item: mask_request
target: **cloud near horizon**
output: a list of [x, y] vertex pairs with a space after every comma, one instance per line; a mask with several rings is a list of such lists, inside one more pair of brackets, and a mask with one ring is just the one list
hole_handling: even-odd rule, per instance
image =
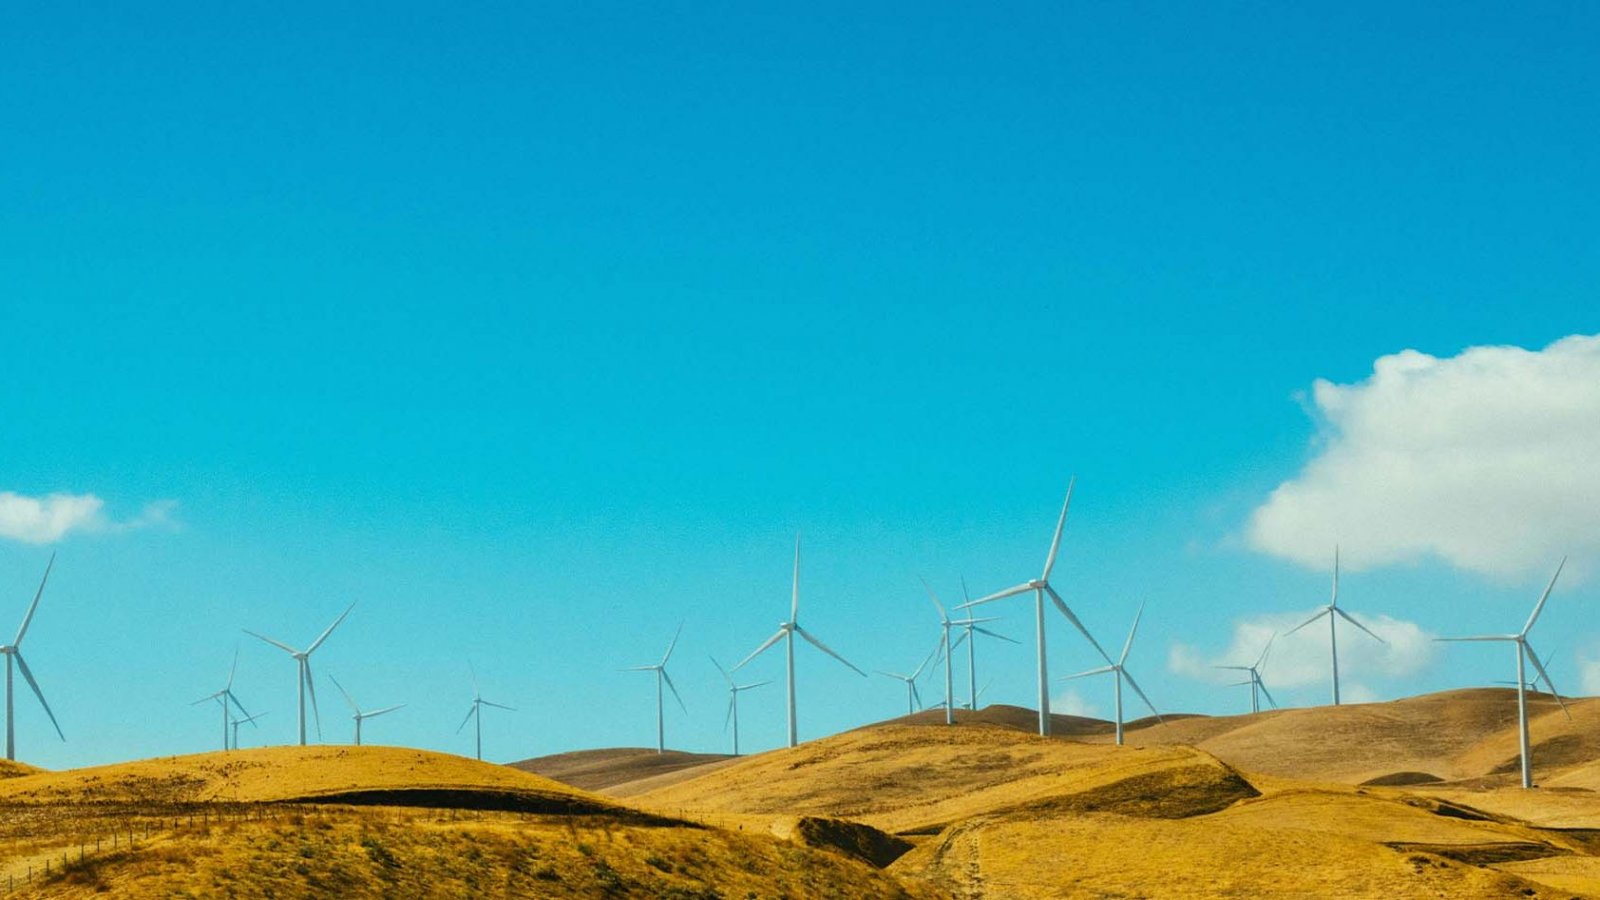
[[1581, 561], [1600, 555], [1600, 363], [1600, 336], [1573, 335], [1534, 351], [1508, 346], [1478, 346], [1444, 359], [1409, 349], [1379, 358], [1367, 380], [1346, 386], [1317, 379], [1310, 399], [1318, 424], [1314, 455], [1297, 476], [1279, 485], [1251, 515], [1246, 537], [1253, 548], [1312, 567], [1325, 567], [1335, 544], [1341, 545], [1345, 567], [1353, 570], [1438, 558], [1460, 569], [1506, 581], [1552, 572], [1561, 556], [1572, 555], [1578, 571], [1591, 567]]
[[[1262, 680], [1280, 703], [1289, 703], [1283, 692], [1312, 686], [1327, 687], [1330, 682], [1328, 631], [1324, 620], [1290, 634], [1286, 633], [1316, 613], [1309, 610], [1263, 615], [1235, 622], [1229, 647], [1212, 657], [1190, 645], [1176, 642], [1169, 651], [1168, 668], [1172, 673], [1220, 685], [1238, 682], [1247, 673], [1213, 668], [1217, 665], [1253, 665], [1271, 639], [1272, 651], [1261, 669]], [[1382, 645], [1341, 619], [1339, 626], [1340, 681], [1342, 700], [1362, 703], [1378, 697], [1367, 685], [1372, 678], [1406, 678], [1428, 667], [1437, 655], [1432, 635], [1414, 623], [1384, 615], [1369, 615], [1350, 611], [1357, 620], [1388, 642]]]
[[135, 518], [120, 521], [111, 519], [105, 512], [103, 499], [93, 494], [52, 493], [37, 498], [6, 491], [0, 491], [0, 538], [34, 544], [54, 543], [75, 532], [96, 533], [122, 532], [160, 525], [172, 525], [171, 513], [176, 505], [175, 501], [165, 500], [148, 503]]

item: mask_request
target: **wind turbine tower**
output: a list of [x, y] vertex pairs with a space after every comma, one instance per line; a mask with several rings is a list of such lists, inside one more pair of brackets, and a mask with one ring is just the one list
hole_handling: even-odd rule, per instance
[[353, 601], [311, 644], [306, 650], [302, 651], [276, 640], [246, 629], [246, 633], [287, 652], [297, 663], [297, 697], [299, 745], [304, 746], [306, 742], [305, 704], [308, 692], [316, 721], [317, 734], [320, 740], [320, 718], [309, 661], [310, 656], [324, 643], [334, 630], [354, 608]]
[[1036, 643], [1038, 682], [1039, 733], [1046, 736], [1050, 734], [1049, 683], [1047, 667], [1044, 600], [1047, 594], [1060, 613], [1086, 638], [1109, 666], [1111, 659], [1051, 585], [1048, 579], [1055, 564], [1075, 482], [1075, 476], [1070, 482], [1042, 573], [1038, 578], [963, 604], [958, 608], [968, 608], [1032, 591], [1035, 595]]
[[712, 662], [729, 686], [729, 703], [728, 710], [725, 720], [725, 731], [729, 726], [730, 722], [732, 727], [733, 749], [733, 756], [740, 756], [739, 743], [737, 700], [738, 694], [743, 691], [770, 684], [770, 681], [763, 681], [742, 685], [737, 684], [731, 676], [715, 659], [711, 658]]
[[457, 734], [463, 729], [468, 720], [475, 721], [476, 760], [482, 761], [481, 718], [481, 708], [485, 706], [496, 708], [508, 711], [515, 711], [514, 708], [486, 700], [482, 698], [475, 672], [469, 664], [473, 682], [474, 696], [469, 712], [458, 727]]
[[228, 678], [223, 688], [212, 694], [195, 701], [190, 705], [195, 705], [214, 700], [220, 704], [222, 716], [222, 746], [225, 751], [229, 749], [230, 703], [236, 708], [241, 716], [249, 717], [250, 715], [243, 707], [231, 690], [237, 667], [239, 652], [236, 645], [235, 654]]
[[787, 702], [788, 722], [788, 746], [793, 747], [797, 744], [796, 694], [794, 667], [794, 637], [797, 633], [802, 638], [860, 675], [865, 678], [867, 674], [843, 658], [798, 624], [798, 583], [800, 567], [800, 535], [796, 536], [790, 617], [781, 623], [777, 632], [733, 668], [737, 671], [780, 640], [786, 641]]
[[663, 683], [670, 690], [685, 715], [687, 711], [680, 696], [666, 671], [666, 666], [682, 630], [681, 623], [659, 664], [629, 667], [624, 671], [649, 671], [655, 673], [656, 690], [658, 754], [664, 753], [664, 730]]
[[1525, 790], [1533, 787], [1531, 764], [1530, 738], [1526, 696], [1528, 681], [1526, 675], [1525, 661], [1532, 664], [1569, 720], [1571, 716], [1547, 671], [1527, 639], [1528, 634], [1540, 615], [1567, 560], [1563, 558], [1556, 571], [1534, 608], [1523, 629], [1515, 634], [1478, 636], [1454, 638], [1439, 638], [1435, 640], [1455, 642], [1470, 641], [1509, 642], [1515, 644], [1517, 697], [1519, 727], [1521, 783]]
[[15, 720], [13, 694], [13, 669], [19, 669], [47, 715], [61, 740], [65, 740], [58, 723], [33, 675], [20, 651], [20, 646], [38, 607], [44, 589], [53, 566], [56, 555], [52, 554], [38, 589], [11, 644], [0, 646], [0, 655], [4, 655], [6, 660], [5, 699], [6, 727], [6, 759], [15, 761]]
[[1115, 743], [1120, 746], [1124, 743], [1122, 688], [1123, 680], [1135, 692], [1156, 717], [1159, 722], [1164, 722], [1153, 704], [1138, 685], [1126, 668], [1125, 664], [1144, 608], [1141, 603], [1122, 651], [1117, 661], [1106, 666], [1067, 676], [1067, 680], [1107, 673], [1113, 674], [1114, 686], [1115, 720]]
[[371, 711], [362, 711], [350, 695], [330, 672], [329, 677], [353, 711], [354, 731], [354, 743], [357, 747], [362, 745], [362, 725], [364, 720], [382, 715], [402, 708], [405, 704], [395, 705]]
[[1213, 667], [1219, 669], [1241, 671], [1248, 673], [1247, 681], [1231, 686], [1249, 686], [1251, 690], [1251, 713], [1260, 712], [1259, 697], [1264, 696], [1277, 709], [1277, 704], [1265, 687], [1260, 671], [1267, 659], [1276, 635], [1272, 635], [1255, 663], [1249, 666], [1229, 665], [1218, 665]]
[[1291, 635], [1325, 616], [1329, 619], [1330, 652], [1332, 679], [1332, 702], [1334, 706], [1340, 705], [1340, 693], [1336, 626], [1338, 618], [1342, 618], [1382, 644], [1388, 644], [1385, 640], [1377, 635], [1338, 606], [1339, 564], [1339, 553], [1336, 545], [1331, 599], [1329, 604], [1323, 607], [1310, 618], [1287, 633]]

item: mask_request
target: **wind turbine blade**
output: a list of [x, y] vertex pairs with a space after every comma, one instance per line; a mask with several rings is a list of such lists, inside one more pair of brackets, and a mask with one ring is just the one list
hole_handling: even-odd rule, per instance
[[1257, 687], [1259, 688], [1263, 695], [1274, 708], [1280, 708], [1268, 690], [1265, 686], [1263, 681], [1257, 675], [1254, 680]]
[[1059, 516], [1048, 555], [1040, 581], [1048, 581], [1057, 557], [1075, 481], [1075, 475], [1070, 478], [1064, 503]]
[[480, 700], [481, 704], [508, 711], [516, 711], [516, 709], [509, 706], [485, 700]]
[[1035, 590], [1034, 583], [1028, 582], [980, 598], [976, 600], [970, 600], [960, 605], [957, 609], [963, 609], [995, 601]]
[[27, 611], [11, 646], [19, 646], [23, 639], [39, 604], [56, 556], [53, 552], [47, 564], [46, 570], [34, 597]]
[[731, 675], [713, 657], [708, 656], [724, 679], [729, 683], [730, 687], [734, 685]]
[[201, 698], [188, 704], [191, 705], [198, 705], [205, 702], [218, 699], [224, 693], [220, 691]]
[[1555, 573], [1541, 596], [1521, 633], [1524, 637], [1533, 627], [1552, 591], [1566, 561], [1566, 557], [1563, 557]]
[[468, 713], [459, 726], [456, 733], [459, 734], [467, 722], [471, 720], [472, 716], [478, 712], [478, 702], [476, 699], [471, 705]]
[[922, 704], [920, 693], [914, 681], [908, 683], [912, 694], [913, 705], [920, 708]]
[[779, 640], [784, 637], [786, 630], [781, 628], [775, 634], [762, 644], [734, 667], [732, 671], [737, 671], [769, 648]]
[[666, 670], [662, 667], [661, 675], [667, 686], [677, 701], [682, 711], [686, 714], [687, 710], [669, 675]]
[[992, 637], [1016, 644], [1020, 642], [999, 633], [982, 627], [974, 627], [973, 631]]
[[305, 680], [308, 693], [312, 704], [318, 739], [321, 741], [320, 718], [314, 686], [314, 678], [307, 658], [303, 662], [305, 673]]
[[225, 690], [223, 693], [225, 703], [231, 701], [233, 705], [243, 717], [249, 717], [249, 714], [238, 700], [236, 696], [232, 694], [231, 690]]
[[1373, 632], [1353, 617], [1343, 609], [1334, 607], [1333, 612], [1381, 643], [1387, 645], [1387, 641]]
[[1315, 622], [1325, 615], [1330, 615], [1331, 607], [1325, 607], [1299, 625], [1284, 634], [1291, 635]]
[[819, 640], [811, 635], [808, 631], [796, 626], [795, 631], [807, 641], [864, 677], [866, 677], [866, 673], [861, 670], [834, 651], [829, 648]]
[[1570, 721], [1571, 715], [1554, 684], [1549, 677], [1548, 673], [1531, 646], [1524, 641], [1521, 646], [1539, 674], [1544, 680], [1551, 693]]
[[897, 679], [906, 682], [911, 680], [908, 676], [883, 670], [873, 670], [878, 674]]
[[342, 695], [354, 713], [360, 715], [361, 711], [356, 703], [353, 699], [332, 674], [327, 675]]
[[342, 614], [331, 623], [306, 650], [307, 655], [315, 651], [331, 634], [334, 630], [348, 615], [353, 609], [356, 604], [353, 601]]
[[14, 651], [14, 656], [21, 672], [27, 682], [49, 718], [62, 741], [66, 740], [54, 715], [27, 664], [19, 651]]
[[768, 680], [744, 685], [737, 685], [735, 688], [736, 691], [741, 691], [755, 688], [773, 683], [772, 681]]
[[959, 647], [966, 641], [968, 637], [967, 633], [963, 630], [950, 645], [950, 649], [952, 652]]
[[1145, 603], [1141, 602], [1124, 646], [1118, 660], [1118, 665], [1123, 664], [1128, 656], [1140, 621]]
[[730, 691], [729, 701], [725, 717], [724, 731], [726, 732], [730, 726], [736, 702], [735, 698], [737, 691]]
[[641, 666], [636, 666], [625, 667], [619, 670], [621, 671], [655, 671], [662, 667], [658, 665], [643, 665]]
[[1255, 665], [1254, 668], [1260, 668], [1266, 660], [1269, 654], [1274, 641], [1278, 635], [1275, 632], [1269, 639]]
[[1109, 665], [1061, 677], [1061, 680], [1071, 680], [1116, 671], [1116, 667]]
[[945, 609], [929, 583], [923, 578], [919, 576], [919, 579], [922, 583], [928, 595], [937, 608], [941, 622], [948, 623], [948, 617]]
[[1489, 635], [1487, 636], [1449, 637], [1444, 637], [1434, 638], [1433, 641], [1444, 642], [1471, 642], [1494, 641], [1518, 641], [1519, 635]]
[[1335, 554], [1335, 563], [1333, 572], [1332, 587], [1332, 593], [1329, 606], [1332, 608], [1337, 608], [1339, 577], [1339, 548], [1336, 543]]
[[381, 715], [403, 708], [406, 704], [400, 704], [361, 714], [365, 718], [371, 718]]
[[229, 675], [224, 690], [230, 690], [235, 678], [239, 656], [239, 648], [236, 641], [236, 649]]
[[1051, 586], [1045, 584], [1044, 589], [1050, 596], [1056, 607], [1077, 629], [1085, 637], [1108, 664], [1112, 662], [1110, 658], [1082, 623]]
[[963, 601], [969, 601], [971, 600], [964, 577], [965, 576], [961, 576], [960, 581], [962, 589]]
[[1159, 712], [1134, 679], [1126, 669], [1119, 669], [1120, 676], [1123, 678], [1157, 718], [1158, 722], [1164, 724], [1164, 720]]
[[1250, 671], [1254, 668], [1249, 666], [1227, 665], [1212, 665], [1211, 667], [1215, 669], [1229, 670]]
[[680, 623], [663, 657], [660, 665], [665, 666], [670, 657], [681, 634], [683, 627], [683, 623]]
[[246, 633], [279, 648], [292, 655], [297, 655], [299, 651], [281, 642], [252, 631], [245, 629], [241, 629]]
[[794, 565], [793, 570], [790, 623], [796, 621], [798, 610], [798, 584], [800, 568], [800, 548], [801, 534], [797, 532], [795, 544]]

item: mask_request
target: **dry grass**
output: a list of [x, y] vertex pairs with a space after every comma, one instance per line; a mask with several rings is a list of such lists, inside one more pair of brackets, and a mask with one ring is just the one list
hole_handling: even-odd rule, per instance
[[830, 853], [789, 845], [767, 837], [693, 828], [626, 825], [602, 817], [554, 818], [492, 813], [461, 817], [411, 810], [328, 807], [309, 814], [180, 830], [115, 853], [106, 853], [69, 866], [44, 883], [16, 892], [19, 897], [76, 897], [93, 894], [132, 898], [206, 897], [251, 898], [314, 897], [366, 898], [403, 897], [675, 898], [682, 900], [783, 896], [906, 899], [935, 897], [929, 890], [910, 890], [873, 868]]

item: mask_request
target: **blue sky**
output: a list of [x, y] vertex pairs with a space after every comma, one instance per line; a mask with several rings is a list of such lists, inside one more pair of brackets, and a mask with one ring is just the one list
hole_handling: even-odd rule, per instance
[[[1352, 610], [1440, 634], [1516, 627], [1563, 552], [1575, 559], [1538, 633], [1569, 693], [1600, 642], [1586, 615], [1600, 524], [1571, 511], [1600, 490], [1572, 455], [1600, 449], [1587, 422], [1592, 348], [1544, 349], [1595, 330], [1597, 212], [1595, 10], [1579, 3], [1434, 11], [1365, 3], [1311, 13], [1268, 4], [873, 8], [554, 5], [73, 7], [22, 4], [0, 40], [0, 447], [0, 493], [102, 499], [58, 537], [18, 524], [0, 544], [0, 628], [20, 617], [51, 551], [60, 562], [24, 649], [70, 740], [57, 742], [32, 697], [18, 696], [19, 755], [51, 768], [211, 748], [216, 715], [184, 704], [219, 687], [240, 640], [239, 697], [269, 715], [246, 742], [290, 739], [293, 663], [238, 629], [307, 642], [353, 599], [358, 608], [314, 660], [369, 705], [410, 704], [369, 726], [368, 739], [468, 752], [469, 658], [488, 697], [520, 708], [486, 721], [486, 754], [498, 760], [653, 739], [650, 678], [618, 668], [655, 661], [680, 621], [687, 624], [672, 670], [690, 709], [668, 719], [669, 744], [698, 751], [722, 748], [723, 695], [706, 655], [734, 661], [766, 638], [785, 611], [793, 533], [805, 532], [801, 622], [865, 669], [911, 669], [936, 636], [918, 575], [948, 596], [1003, 588], [1036, 572], [1068, 477], [1080, 477], [1057, 582], [1105, 644], [1118, 644], [1139, 601], [1150, 603], [1131, 665], [1163, 709], [1223, 713], [1245, 699], [1194, 676], [1272, 612], [1307, 613], [1325, 598], [1329, 535], [1349, 547], [1342, 597]], [[897, 713], [903, 689], [802, 653], [801, 733], [808, 738]], [[1501, 678], [1509, 659], [1451, 648], [1416, 664], [1347, 662], [1365, 694], [1383, 698]], [[1453, 420], [1428, 430], [1420, 464], [1385, 468], [1398, 426], [1383, 410], [1459, 409], [1441, 397], [1482, 397], [1485, 384], [1506, 386], [1489, 423], [1532, 409], [1510, 436]], [[984, 647], [985, 701], [1032, 704], [1031, 649]], [[778, 686], [743, 695], [746, 748], [783, 740]], [[1465, 459], [1466, 483], [1503, 482], [1491, 505], [1460, 509], [1428, 499], [1466, 493], [1428, 479]], [[1052, 670], [1088, 668], [1084, 645], [1052, 617]], [[1388, 380], [1373, 367], [1410, 348], [1437, 363]], [[1031, 613], [1022, 601], [997, 606], [1005, 632], [1027, 642]], [[324, 734], [344, 739], [349, 723], [324, 679]], [[1303, 674], [1278, 699], [1320, 703], [1327, 689]], [[1109, 685], [1078, 685], [1077, 702], [1106, 714]], [[1317, 380], [1350, 388], [1344, 405], [1319, 406]], [[1494, 478], [1500, 458], [1534, 462], [1516, 478]], [[779, 676], [776, 656], [750, 665], [751, 678]]]

